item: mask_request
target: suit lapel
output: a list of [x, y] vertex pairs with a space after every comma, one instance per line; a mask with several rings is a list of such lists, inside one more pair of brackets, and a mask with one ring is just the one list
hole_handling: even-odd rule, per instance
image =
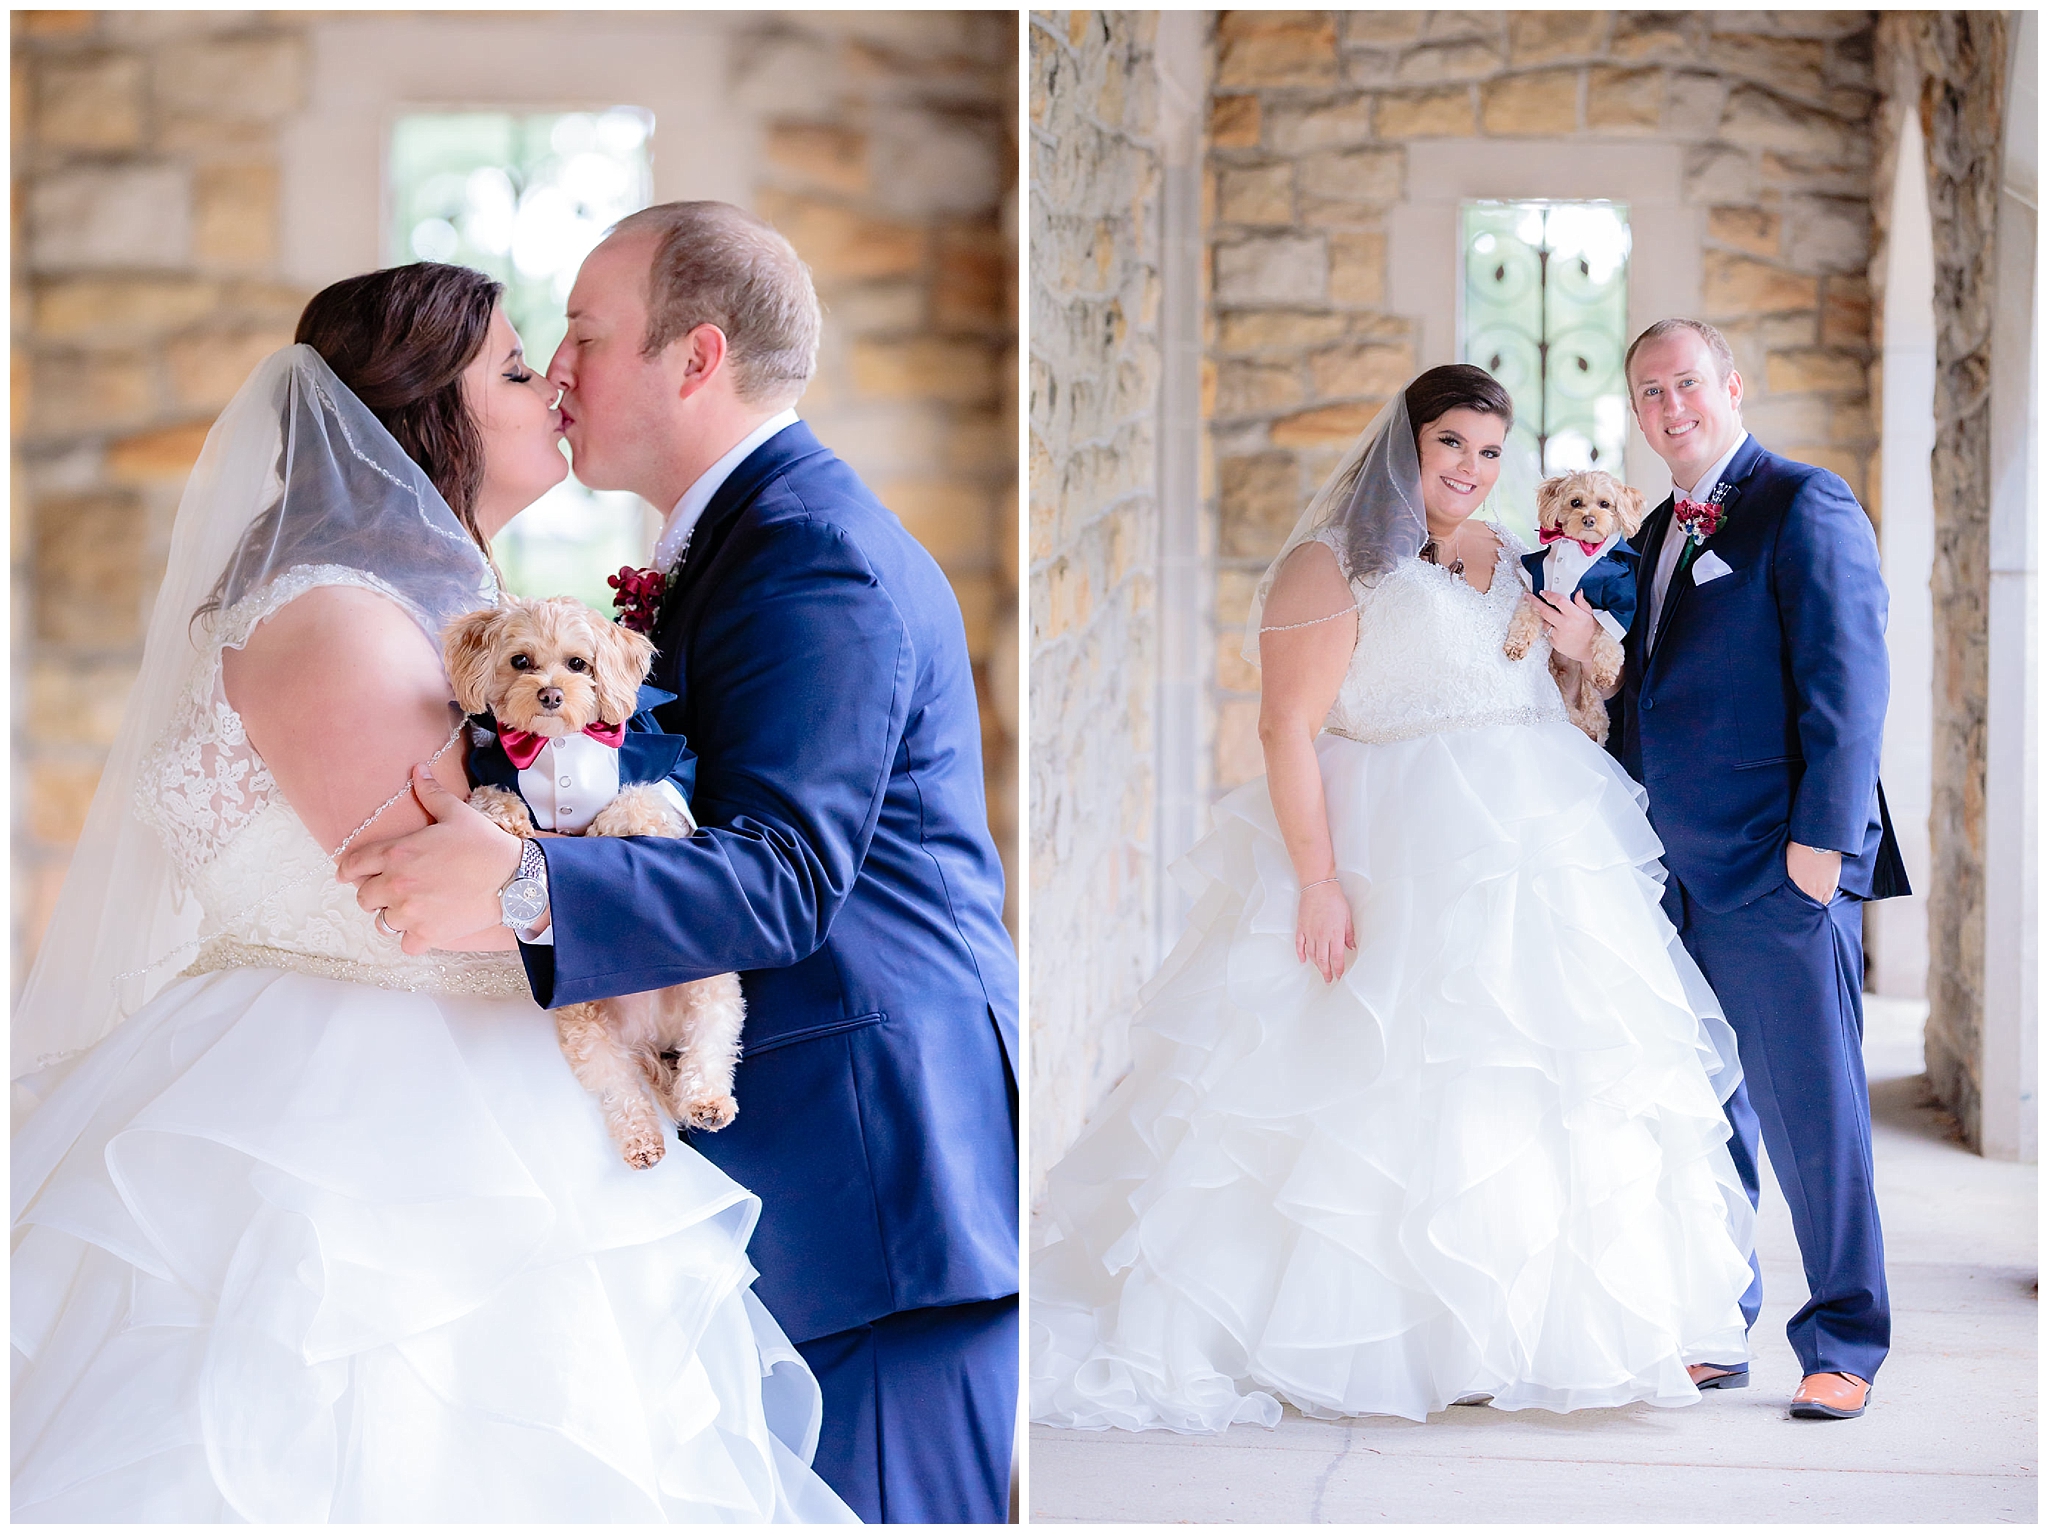
[[774, 477], [807, 459], [827, 452], [804, 422], [798, 421], [770, 438], [737, 466], [710, 500], [691, 535], [683, 557], [667, 582], [652, 634], [659, 656], [655, 672], [674, 693], [683, 694], [686, 690], [678, 647], [685, 613], [695, 605], [695, 587], [742, 514]]
[[1643, 667], [1654, 648], [1651, 644], [1652, 631], [1660, 615], [1653, 610], [1654, 572], [1659, 561], [1664, 540], [1671, 530], [1675, 498], [1668, 497], [1645, 520], [1638, 571], [1638, 605], [1636, 622], [1632, 624], [1629, 637], [1636, 649], [1639, 669]]
[[772, 478], [805, 459], [827, 452], [804, 422], [798, 421], [772, 437], [735, 468], [711, 499], [693, 531], [683, 557], [666, 589], [663, 612], [664, 618], [675, 599], [709, 562], [737, 519]]
[[[1724, 535], [1736, 520], [1746, 483], [1762, 457], [1763, 450], [1752, 434], [1747, 438], [1731, 460], [1721, 480], [1728, 488], [1721, 500], [1726, 512], [1714, 534], [1703, 541], [1698, 552], [1702, 554]], [[1677, 620], [1688, 604], [1696, 584], [1688, 569], [1675, 568], [1662, 613], [1656, 616], [1656, 629], [1651, 654], [1652, 663], [1663, 654]], [[1669, 531], [1681, 536], [1672, 517], [1667, 525]]]

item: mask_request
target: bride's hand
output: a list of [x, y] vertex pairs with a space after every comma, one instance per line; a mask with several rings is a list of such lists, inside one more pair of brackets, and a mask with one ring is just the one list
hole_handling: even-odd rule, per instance
[[1593, 610], [1582, 593], [1574, 593], [1569, 602], [1562, 600], [1555, 592], [1547, 590], [1536, 594], [1536, 599], [1546, 608], [1543, 617], [1553, 651], [1557, 654], [1584, 664], [1589, 663], [1595, 636], [1601, 631]]
[[1313, 964], [1329, 983], [1343, 974], [1357, 945], [1351, 908], [1339, 883], [1321, 883], [1303, 891], [1299, 897], [1297, 916], [1297, 958], [1302, 962]]

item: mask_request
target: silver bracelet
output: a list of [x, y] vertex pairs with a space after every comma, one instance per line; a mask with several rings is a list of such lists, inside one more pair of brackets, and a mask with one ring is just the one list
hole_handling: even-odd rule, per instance
[[1308, 890], [1323, 884], [1338, 883], [1338, 876], [1333, 875], [1322, 880], [1316, 881], [1301, 887], [1301, 892], [1304, 893]]

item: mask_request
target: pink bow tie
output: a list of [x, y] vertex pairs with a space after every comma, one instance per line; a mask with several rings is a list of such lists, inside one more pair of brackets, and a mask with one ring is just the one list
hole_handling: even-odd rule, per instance
[[[1560, 529], [1544, 528], [1539, 531], [1540, 541], [1546, 545], [1557, 541], [1566, 540], [1569, 536]], [[1571, 538], [1569, 540], [1577, 543], [1588, 556], [1594, 555], [1600, 548], [1604, 540], [1587, 541], [1583, 539]]]
[[1725, 508], [1718, 502], [1699, 502], [1680, 497], [1674, 501], [1674, 517], [1696, 544], [1715, 534], [1725, 515]]
[[[556, 738], [506, 727], [499, 730], [499, 740], [515, 767], [523, 771], [531, 766], [550, 739]], [[581, 733], [615, 750], [621, 747], [626, 731], [625, 723], [607, 724], [600, 722], [586, 727]]]

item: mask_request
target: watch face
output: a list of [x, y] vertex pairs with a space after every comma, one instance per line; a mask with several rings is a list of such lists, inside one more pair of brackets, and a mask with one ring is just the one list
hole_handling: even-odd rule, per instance
[[548, 906], [546, 887], [537, 879], [517, 878], [501, 892], [502, 922], [506, 926], [521, 927], [531, 925]]

